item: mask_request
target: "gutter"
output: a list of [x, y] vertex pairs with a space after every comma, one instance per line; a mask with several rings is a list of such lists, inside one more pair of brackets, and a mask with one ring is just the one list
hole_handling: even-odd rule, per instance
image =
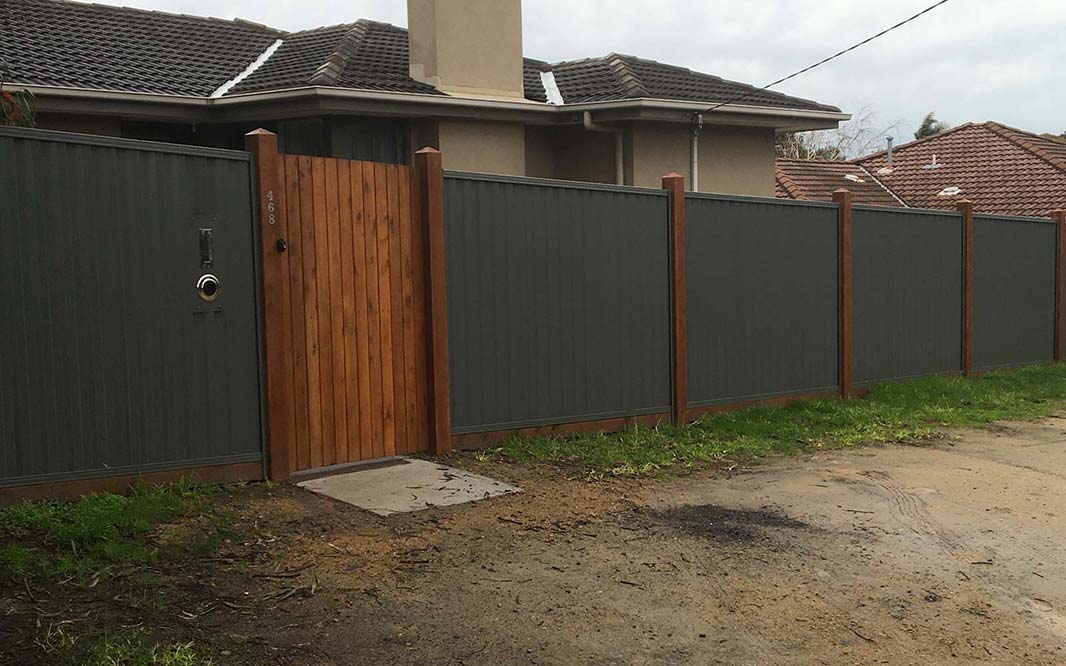
[[610, 127], [598, 124], [593, 121], [591, 112], [585, 111], [583, 115], [583, 125], [586, 130], [592, 132], [609, 133], [615, 135], [615, 173], [616, 185], [624, 185], [624, 138], [622, 130], [616, 127]]
[[[130, 92], [7, 83], [5, 88], [26, 91], [40, 97], [47, 97], [134, 103], [175, 105], [191, 109], [230, 108], [256, 104], [307, 99], [330, 99], [344, 101], [360, 101], [459, 109], [477, 109], [507, 112], [542, 114], [546, 117], [586, 112], [654, 110], [676, 112], [689, 115], [706, 111], [707, 103], [647, 98], [555, 105], [521, 99], [512, 100], [396, 92], [385, 92], [313, 86], [256, 93], [246, 93], [215, 98], [136, 92]], [[769, 119], [773, 118], [840, 122], [851, 118], [850, 114], [834, 111], [775, 108], [739, 105], [731, 105], [715, 112], [709, 121], [714, 123], [720, 118], [724, 123], [730, 116], [752, 116]]]

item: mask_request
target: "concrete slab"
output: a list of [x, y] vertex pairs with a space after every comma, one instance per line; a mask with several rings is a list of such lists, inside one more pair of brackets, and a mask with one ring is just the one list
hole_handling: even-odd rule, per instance
[[385, 465], [370, 467], [347, 473], [304, 481], [299, 486], [311, 491], [364, 509], [382, 516], [421, 510], [431, 507], [455, 505], [520, 492], [518, 488], [502, 482], [437, 463], [419, 459], [401, 459]]

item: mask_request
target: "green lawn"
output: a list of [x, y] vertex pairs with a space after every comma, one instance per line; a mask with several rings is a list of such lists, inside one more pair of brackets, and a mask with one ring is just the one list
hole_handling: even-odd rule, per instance
[[[210, 545], [189, 537], [167, 545], [147, 537], [160, 525], [197, 512], [208, 489], [186, 482], [161, 486], [138, 486], [126, 495], [107, 493], [93, 494], [74, 501], [42, 501], [24, 502], [0, 508], [0, 576], [37, 577], [86, 583], [120, 569], [148, 564], [163, 555], [184, 553], [188, 549], [209, 549]], [[216, 541], [219, 535], [211, 534], [207, 540]]]
[[546, 462], [572, 467], [590, 475], [638, 476], [710, 461], [871, 443], [906, 441], [929, 437], [945, 426], [982, 426], [997, 420], [1023, 420], [1044, 417], [1066, 407], [1066, 366], [1042, 365], [989, 373], [968, 380], [960, 377], [933, 377], [874, 386], [865, 400], [807, 400], [784, 407], [758, 407], [707, 416], [686, 427], [663, 425], [653, 428], [640, 427], [619, 433], [511, 440], [492, 452], [512, 461]]
[[[35, 609], [36, 627], [27, 626], [31, 616], [21, 629], [34, 635], [36, 663], [66, 666], [216, 666], [233, 661], [208, 644], [173, 639], [176, 633], [171, 626], [177, 614], [160, 594], [166, 583], [156, 569], [194, 564], [215, 553], [228, 530], [228, 513], [213, 501], [222, 491], [185, 481], [161, 486], [136, 485], [128, 494], [99, 493], [73, 501], [31, 501], [0, 508], [0, 596], [14, 590], [34, 603], [48, 603], [50, 611]], [[131, 628], [99, 614], [114, 607], [127, 614], [133, 607], [142, 613], [140, 624]], [[71, 603], [90, 604], [98, 611], [91, 623], [70, 609]]]

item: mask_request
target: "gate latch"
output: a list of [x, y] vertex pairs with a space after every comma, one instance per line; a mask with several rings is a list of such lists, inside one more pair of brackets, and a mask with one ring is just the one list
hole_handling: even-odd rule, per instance
[[201, 269], [209, 269], [213, 268], [213, 229], [209, 228], [199, 228], [199, 249]]

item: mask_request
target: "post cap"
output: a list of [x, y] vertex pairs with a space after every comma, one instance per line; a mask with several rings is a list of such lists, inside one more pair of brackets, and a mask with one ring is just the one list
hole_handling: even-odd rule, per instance
[[439, 154], [441, 151], [438, 150], [429, 146], [427, 146], [415, 152], [418, 154]]

